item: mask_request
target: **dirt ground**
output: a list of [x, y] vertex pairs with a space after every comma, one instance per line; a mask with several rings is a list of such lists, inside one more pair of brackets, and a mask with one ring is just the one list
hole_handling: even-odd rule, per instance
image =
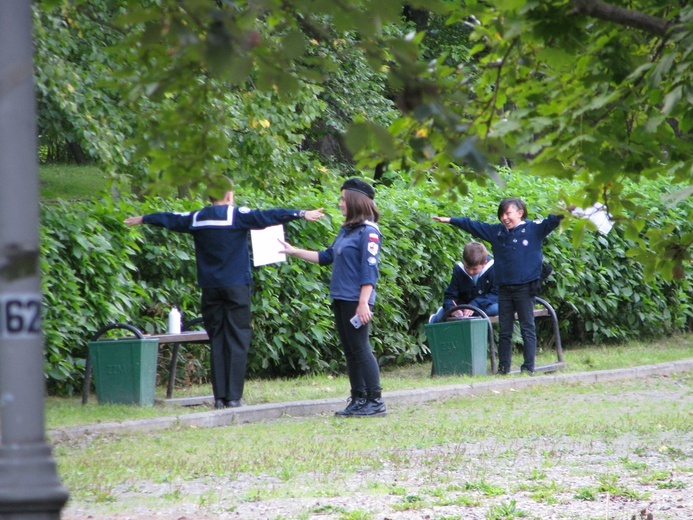
[[[63, 520], [142, 520], [146, 519], [179, 520], [235, 519], [396, 520], [498, 520], [516, 518], [576, 520], [609, 519], [638, 520], [693, 520], [693, 432], [673, 438], [664, 433], [645, 439], [634, 436], [594, 442], [578, 442], [560, 438], [540, 438], [510, 442], [493, 441], [450, 445], [432, 450], [407, 450], [407, 468], [366, 471], [336, 481], [326, 488], [339, 491], [332, 496], [317, 496], [312, 489], [324, 489], [330, 478], [311, 476], [286, 480], [248, 475], [235, 479], [209, 478], [163, 484], [140, 482], [115, 491], [116, 502], [99, 505], [71, 504], [64, 510]], [[434, 472], [416, 467], [430, 468], [431, 457], [441, 461], [440, 468]], [[476, 489], [464, 483], [484, 483]], [[295, 498], [272, 498], [273, 495], [299, 497]]]
[[[668, 439], [649, 440], [652, 449], [644, 448], [638, 439], [619, 439], [610, 443], [566, 444], [542, 438], [520, 445], [449, 446], [448, 450], [465, 452], [467, 462], [457, 468], [444, 468], [434, 474], [418, 471], [413, 467], [406, 471], [380, 471], [376, 474], [364, 472], [336, 484], [341, 495], [329, 497], [310, 496], [310, 482], [290, 482], [293, 492], [302, 498], [256, 500], [248, 499], [259, 489], [285, 489], [288, 485], [276, 479], [251, 477], [233, 480], [205, 479], [164, 485], [144, 483], [121, 490], [116, 503], [106, 506], [104, 511], [86, 510], [78, 505], [64, 510], [63, 520], [125, 520], [290, 519], [342, 520], [347, 519], [402, 520], [454, 519], [479, 520], [512, 518], [553, 519], [693, 520], [693, 436], [688, 436], [686, 458], [674, 460], [662, 451]], [[454, 489], [456, 484], [470, 480], [477, 470], [475, 459], [486, 459], [499, 451], [514, 451], [516, 458], [501, 458], [493, 473], [484, 476], [489, 488], [516, 489], [525, 484], [528, 489], [515, 491], [508, 495], [489, 496], [480, 490], [446, 491], [444, 499], [436, 503], [435, 489]], [[603, 475], [606, 467], [618, 475], [618, 488], [626, 490], [626, 496], [613, 496], [601, 491], [591, 500], [576, 498], [582, 489], [595, 489], [600, 485], [593, 475]], [[624, 460], [633, 457], [634, 450], [640, 454], [635, 464], [647, 465], [648, 474], [667, 473], [671, 478], [658, 482], [643, 482], [629, 472], [618, 474]], [[514, 515], [489, 517], [494, 506], [509, 505], [515, 500]], [[172, 488], [186, 499], [167, 505], [164, 497], [173, 495]], [[547, 468], [546, 457], [555, 458], [555, 464]], [[413, 462], [419, 456], [428, 458], [430, 454], [420, 453], [411, 458]], [[118, 514], [119, 504], [129, 509]], [[678, 471], [676, 467], [687, 467], [687, 472]], [[546, 499], [539, 498], [544, 486]], [[152, 501], [161, 504], [152, 508]]]
[[[578, 438], [565, 436], [559, 430], [550, 436], [531, 435], [511, 440], [493, 437], [480, 442], [452, 442], [427, 448], [390, 450], [378, 470], [365, 469], [356, 473], [312, 474], [299, 473], [281, 478], [264, 475], [207, 476], [163, 483], [146, 481], [130, 482], [108, 491], [108, 500], [97, 502], [70, 502], [63, 511], [62, 520], [232, 520], [508, 520], [518, 518], [538, 520], [693, 520], [693, 395], [688, 384], [671, 384], [644, 386], [632, 385], [619, 388], [618, 392], [581, 395], [571, 406], [589, 406], [594, 401], [639, 402], [656, 410], [659, 403], [678, 403], [676, 422], [690, 425], [689, 431], [668, 431], [654, 427], [646, 434], [629, 433], [607, 438], [596, 437], [588, 432]], [[625, 413], [616, 431], [624, 431], [622, 421], [629, 421]]]

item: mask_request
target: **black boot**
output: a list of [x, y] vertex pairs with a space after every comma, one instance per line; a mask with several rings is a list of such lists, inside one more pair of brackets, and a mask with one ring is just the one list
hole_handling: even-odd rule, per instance
[[352, 412], [352, 415], [356, 417], [381, 416], [386, 414], [386, 407], [381, 397], [381, 391], [375, 392], [368, 392], [365, 404], [364, 404]]
[[344, 410], [338, 411], [335, 414], [336, 416], [341, 417], [345, 417], [353, 415], [354, 411], [366, 404], [366, 394], [363, 392], [352, 392], [352, 396], [348, 399], [348, 404]]

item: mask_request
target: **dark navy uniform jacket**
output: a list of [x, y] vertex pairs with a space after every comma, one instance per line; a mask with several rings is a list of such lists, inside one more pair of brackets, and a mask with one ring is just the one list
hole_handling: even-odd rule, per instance
[[493, 255], [495, 259], [495, 275], [498, 286], [524, 284], [539, 280], [541, 276], [543, 256], [542, 251], [543, 241], [550, 232], [557, 228], [563, 215], [550, 215], [539, 223], [527, 220], [523, 221], [510, 231], [502, 223], [490, 224], [459, 217], [451, 218], [450, 223], [491, 244]]
[[498, 303], [498, 289], [495, 279], [494, 259], [490, 257], [480, 273], [475, 284], [471, 276], [464, 270], [464, 266], [461, 261], [454, 266], [451, 281], [445, 291], [443, 309], [447, 310], [457, 305], [464, 304], [472, 305], [479, 308], [484, 311], [490, 306]]
[[261, 229], [301, 218], [298, 210], [281, 209], [253, 210], [246, 207], [239, 207], [224, 205], [212, 205], [197, 211], [184, 213], [162, 212], [143, 216], [144, 223], [167, 228], [173, 231], [193, 234], [197, 265], [198, 283], [201, 288], [217, 288], [244, 285], [249, 285], [252, 280], [248, 247], [248, 232], [252, 229]]
[[375, 286], [379, 276], [379, 259], [381, 243], [381, 234], [377, 225], [367, 220], [354, 226], [342, 227], [332, 245], [326, 249], [318, 252], [319, 265], [333, 265], [330, 287], [330, 298], [348, 301], [359, 301], [361, 286], [371, 284], [374, 288], [369, 300], [370, 306], [375, 304]]

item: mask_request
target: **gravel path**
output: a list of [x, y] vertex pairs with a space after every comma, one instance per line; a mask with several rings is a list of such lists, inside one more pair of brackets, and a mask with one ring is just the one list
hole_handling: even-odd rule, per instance
[[[378, 470], [365, 469], [357, 473], [305, 474], [289, 475], [284, 479], [263, 475], [243, 474], [230, 478], [214, 476], [163, 483], [145, 481], [128, 483], [109, 491], [110, 501], [95, 503], [70, 503], [63, 511], [62, 520], [209, 520], [213, 519], [274, 520], [505, 520], [517, 518], [542, 520], [693, 520], [693, 401], [689, 384], [643, 389], [631, 385], [629, 390], [612, 394], [589, 394], [581, 396], [580, 406], [606, 400], [647, 403], [677, 402], [685, 420], [690, 417], [691, 430], [684, 432], [658, 431], [644, 435], [627, 434], [607, 439], [596, 439], [587, 432], [579, 439], [563, 436], [558, 432], [550, 437], [529, 435], [515, 440], [489, 438], [481, 442], [453, 442], [433, 447], [387, 452]], [[301, 418], [285, 418], [280, 421], [305, 420]]]
[[[63, 520], [105, 519], [140, 520], [155, 518], [168, 520], [247, 519], [306, 519], [335, 520], [356, 519], [389, 520], [453, 519], [480, 520], [513, 518], [562, 519], [693, 520], [693, 437], [683, 438], [685, 446], [671, 446], [665, 435], [658, 439], [618, 438], [611, 442], [581, 443], [542, 439], [514, 444], [493, 443], [447, 446], [445, 450], [422, 450], [409, 454], [412, 466], [407, 470], [364, 472], [334, 483], [338, 496], [311, 496], [312, 483], [249, 476], [238, 480], [204, 479], [168, 484], [141, 483], [118, 491], [118, 502], [129, 503], [132, 512], [121, 514], [90, 512], [67, 508]], [[435, 473], [417, 471], [417, 461], [429, 461], [432, 457], [441, 458], [441, 469]], [[268, 495], [273, 491], [282, 494], [289, 492], [301, 498], [252, 500], [253, 495]], [[177, 493], [186, 498], [172, 507], [170, 497]], [[160, 507], [152, 508], [152, 502], [160, 502]], [[679, 450], [684, 447], [689, 451], [684, 455]], [[615, 495], [604, 490], [611, 486]], [[495, 511], [500, 516], [488, 516]]]
[[[672, 438], [663, 433], [652, 438], [620, 437], [609, 441], [581, 442], [542, 438], [518, 441], [453, 444], [426, 450], [407, 450], [406, 465], [342, 477], [310, 475], [288, 480], [247, 475], [235, 479], [205, 478], [162, 484], [139, 482], [113, 491], [117, 501], [112, 504], [68, 507], [64, 512], [63, 520], [143, 520], [152, 518], [169, 520], [244, 519], [388, 520], [453, 519], [478, 520], [514, 518], [587, 520], [592, 519], [693, 520], [693, 434]], [[436, 472], [422, 471], [417, 467], [429, 467], [432, 459], [441, 461]], [[335, 496], [316, 496], [314, 489], [335, 489]]]

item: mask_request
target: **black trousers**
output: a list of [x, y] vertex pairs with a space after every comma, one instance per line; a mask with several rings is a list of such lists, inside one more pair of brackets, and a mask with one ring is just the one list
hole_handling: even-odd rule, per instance
[[514, 326], [514, 315], [517, 314], [520, 325], [523, 342], [523, 349], [524, 361], [521, 369], [533, 372], [535, 367], [536, 341], [536, 332], [533, 312], [535, 302], [535, 298], [532, 293], [532, 284], [521, 284], [519, 285], [499, 286], [499, 370], [506, 373], [511, 369], [512, 341]]
[[211, 381], [215, 399], [232, 400], [240, 400], [243, 394], [248, 354], [251, 338], [251, 308], [250, 287], [246, 285], [221, 288], [202, 289], [201, 302], [201, 310], [205, 328], [209, 336], [211, 344]]
[[349, 321], [354, 316], [358, 303], [354, 301], [334, 300], [332, 304], [337, 331], [344, 351], [352, 395], [368, 395], [380, 397], [381, 393], [379, 366], [371, 347], [369, 340], [370, 323], [363, 325], [357, 329]]

